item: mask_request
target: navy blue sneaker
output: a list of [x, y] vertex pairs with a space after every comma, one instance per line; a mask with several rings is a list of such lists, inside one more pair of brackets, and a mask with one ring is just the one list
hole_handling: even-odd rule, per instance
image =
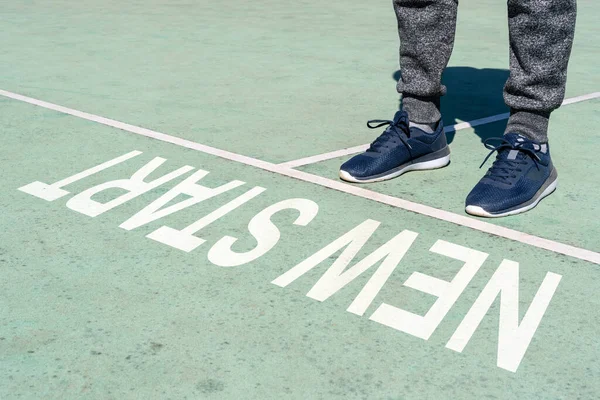
[[[545, 197], [551, 194], [557, 188], [557, 172], [552, 163], [548, 143], [541, 144], [515, 133], [510, 133], [501, 138], [494, 138], [486, 140], [484, 144], [491, 151], [486, 158], [482, 166], [494, 152], [498, 152], [496, 160], [484, 176], [468, 195], [466, 201], [466, 212], [472, 215], [487, 217], [501, 217], [521, 213], [532, 209]], [[489, 144], [489, 140], [501, 140], [500, 144], [495, 147]]]
[[373, 120], [368, 122], [367, 126], [372, 129], [388, 125], [384, 132], [376, 139], [364, 153], [355, 156], [341, 166], [339, 174], [340, 178], [346, 181], [357, 183], [366, 183], [382, 181], [399, 176], [406, 172], [413, 170], [426, 170], [440, 168], [450, 164], [450, 152], [441, 120], [433, 133], [427, 133], [417, 127], [410, 127], [407, 113], [399, 110], [392, 121], [386, 120]]

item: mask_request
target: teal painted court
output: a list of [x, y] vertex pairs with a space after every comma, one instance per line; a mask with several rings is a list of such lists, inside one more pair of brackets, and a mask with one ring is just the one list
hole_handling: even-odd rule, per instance
[[508, 76], [508, 37], [505, 2], [464, 0], [460, 3], [455, 50], [443, 78], [449, 89], [441, 104], [453, 158], [446, 169], [408, 173], [400, 178], [376, 184], [352, 185], [338, 179], [339, 165], [374, 138], [365, 121], [385, 117], [398, 108], [398, 40], [391, 2], [304, 1], [291, 3], [263, 0], [251, 2], [71, 1], [14, 1], [1, 7], [3, 64], [0, 68], [0, 271], [0, 399], [600, 399], [600, 297], [600, 199], [597, 128], [600, 112], [600, 4], [589, 0], [579, 0], [577, 25], [564, 106], [552, 114], [549, 136], [559, 177], [559, 190], [526, 214], [491, 220], [467, 216], [463, 199], [484, 172], [478, 166], [488, 153], [481, 141], [502, 134], [507, 120], [501, 89]]

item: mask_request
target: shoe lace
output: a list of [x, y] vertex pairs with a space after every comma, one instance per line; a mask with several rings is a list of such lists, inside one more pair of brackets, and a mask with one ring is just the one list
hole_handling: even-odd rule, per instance
[[[512, 184], [509, 178], [516, 178], [516, 172], [522, 172], [522, 166], [528, 164], [525, 158], [511, 160], [501, 157], [502, 153], [507, 151], [516, 150], [528, 156], [533, 160], [536, 167], [539, 171], [539, 164], [540, 158], [537, 154], [532, 141], [525, 141], [521, 143], [512, 143], [503, 138], [495, 137], [497, 138], [490, 138], [484, 141], [484, 146], [491, 151], [486, 157], [480, 167], [481, 169], [494, 152], [498, 152], [496, 159], [493, 164], [489, 169], [486, 177], [492, 180]], [[500, 141], [500, 145], [495, 146], [489, 143], [493, 141]]]
[[397, 120], [371, 120], [367, 122], [367, 127], [371, 129], [376, 129], [383, 126], [388, 126], [388, 128], [372, 143], [367, 151], [379, 152], [382, 148], [386, 148], [388, 143], [396, 137], [409, 149], [413, 149], [407, 140], [410, 136], [410, 132], [408, 115], [405, 111]]

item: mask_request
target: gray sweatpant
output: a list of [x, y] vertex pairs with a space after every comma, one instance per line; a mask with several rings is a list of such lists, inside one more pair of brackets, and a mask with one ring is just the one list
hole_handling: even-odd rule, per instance
[[[519, 133], [541, 142], [547, 142], [548, 120], [551, 112], [560, 106], [564, 98], [568, 62], [573, 41], [576, 16], [576, 0], [508, 0], [508, 16], [510, 47], [510, 76], [504, 88], [504, 99], [512, 112], [505, 131]], [[432, 123], [440, 120], [439, 99], [447, 90], [441, 83], [441, 76], [448, 63], [454, 43], [458, 0], [393, 0], [398, 22], [400, 42], [400, 55], [401, 77], [396, 90], [402, 94], [403, 109], [407, 111], [411, 121], [419, 123]]]

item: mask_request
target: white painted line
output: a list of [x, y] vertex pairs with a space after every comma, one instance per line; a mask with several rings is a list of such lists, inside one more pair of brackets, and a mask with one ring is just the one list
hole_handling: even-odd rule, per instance
[[289, 168], [295, 168], [301, 166], [312, 164], [336, 158], [345, 156], [364, 152], [369, 146], [369, 144], [361, 145], [343, 149], [330, 152], [313, 156], [311, 156], [279, 164], [278, 165], [282, 167]]
[[585, 95], [583, 95], [567, 99], [563, 101], [562, 105], [567, 105], [598, 98], [600, 98], [600, 92], [594, 92], [596, 93], [592, 93]]
[[[340, 157], [346, 156], [363, 152], [369, 147], [369, 144], [360, 145], [352, 147], [294, 160], [288, 161], [278, 165], [289, 168], [296, 168], [300, 166], [308, 165]], [[496, 115], [444, 127], [446, 132], [454, 132], [465, 129], [490, 123], [508, 119], [510, 115], [508, 112]], [[567, 99], [561, 105], [567, 105], [576, 103], [597, 98], [600, 98], [600, 92], [597, 92]]]
[[281, 175], [293, 178], [360, 197], [448, 222], [543, 249], [594, 263], [600, 265], [600, 253], [542, 238], [507, 228], [495, 225], [485, 221], [434, 208], [429, 206], [405, 200], [341, 182], [285, 167], [253, 158], [222, 150], [184, 139], [106, 118], [5, 91], [0, 89], [0, 95], [98, 123], [186, 148], [191, 149], [248, 165]]
[[80, 118], [116, 128], [143, 136], [149, 137], [216, 156], [265, 169], [269, 166], [274, 164], [230, 152], [172, 136], [162, 133], [95, 115], [39, 100], [0, 89], [0, 95], [17, 100]]
[[447, 132], [453, 132], [473, 127], [491, 123], [503, 120], [508, 119], [511, 113], [502, 113], [504, 114], [499, 114], [492, 116], [487, 117], [478, 119], [472, 121], [459, 123], [445, 128]]

